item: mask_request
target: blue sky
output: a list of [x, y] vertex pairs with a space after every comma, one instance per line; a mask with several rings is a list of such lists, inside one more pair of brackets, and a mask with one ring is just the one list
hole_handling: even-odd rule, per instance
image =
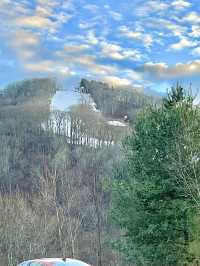
[[200, 81], [200, 9], [199, 0], [135, 0], [129, 1], [123, 0], [21, 0], [0, 0], [0, 17], [1, 21], [0, 38], [0, 87], [4, 86], [10, 82], [32, 77], [49, 76], [58, 77], [59, 80], [70, 81], [77, 81], [83, 77], [105, 81], [113, 85], [131, 85], [135, 87], [162, 91], [179, 81], [188, 87], [191, 82], [194, 89], [198, 88]]

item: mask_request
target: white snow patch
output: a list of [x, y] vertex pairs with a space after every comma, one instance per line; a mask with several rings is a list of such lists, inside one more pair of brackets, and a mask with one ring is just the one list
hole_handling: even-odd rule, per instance
[[111, 120], [111, 121], [106, 122], [109, 124], [109, 125], [122, 127], [126, 127], [127, 125], [125, 123], [118, 121]]

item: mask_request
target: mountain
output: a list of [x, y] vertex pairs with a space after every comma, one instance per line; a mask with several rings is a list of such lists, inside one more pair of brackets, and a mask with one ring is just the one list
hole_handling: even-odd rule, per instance
[[90, 94], [96, 105], [97, 109], [99, 109], [105, 116], [114, 118], [115, 119], [120, 119], [133, 120], [135, 116], [144, 106], [158, 102], [159, 102], [160, 98], [155, 95], [150, 95], [140, 90], [135, 89], [129, 86], [123, 87], [112, 87], [107, 84], [102, 82], [98, 82], [93, 80], [89, 81], [83, 78], [80, 83], [79, 90], [81, 92]]
[[[122, 161], [121, 141], [132, 130], [128, 120], [133, 119], [134, 115], [146, 105], [158, 100], [132, 88], [114, 88], [104, 83], [94, 81], [82, 80], [76, 91], [79, 96], [76, 104], [65, 110], [56, 110], [52, 108], [52, 100], [59, 91], [59, 87], [53, 79], [31, 79], [9, 85], [0, 93], [0, 226], [1, 230], [0, 239], [0, 258], [4, 265], [16, 265], [28, 257], [77, 257], [88, 262], [92, 265], [96, 265], [98, 260], [102, 260], [102, 265], [128, 265], [120, 255], [111, 248], [109, 244], [120, 234], [119, 229], [112, 225], [109, 216], [111, 193], [109, 184], [113, 174], [113, 169]], [[125, 115], [129, 116], [124, 122]]]

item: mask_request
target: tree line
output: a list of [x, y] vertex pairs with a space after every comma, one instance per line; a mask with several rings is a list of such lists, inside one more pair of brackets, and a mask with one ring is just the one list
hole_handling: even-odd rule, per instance
[[146, 94], [142, 91], [137, 90], [129, 86], [115, 87], [111, 87], [107, 84], [102, 82], [98, 82], [94, 80], [90, 81], [86, 80], [87, 79], [82, 79], [79, 86], [78, 90], [82, 92], [90, 94], [96, 104], [98, 109], [102, 111], [105, 116], [110, 117], [121, 119], [125, 119], [131, 121], [133, 121], [137, 115], [138, 112], [145, 106], [149, 104], [157, 103], [161, 100], [157, 97], [154, 97]]
[[[95, 265], [110, 265], [123, 264], [121, 256], [118, 251], [112, 250], [109, 239], [119, 233], [112, 228], [108, 213], [110, 202], [110, 191], [104, 191], [104, 184], [107, 177], [111, 176], [112, 168], [115, 162], [120, 161], [120, 140], [127, 130], [109, 126], [100, 114], [94, 114], [86, 104], [71, 108], [68, 113], [52, 110], [50, 101], [58, 88], [56, 80], [42, 79], [32, 79], [10, 85], [0, 94], [0, 207], [1, 211], [0, 224], [0, 259], [4, 265], [13, 266], [26, 259], [38, 257], [76, 257]], [[64, 129], [71, 132], [69, 136], [63, 133]], [[65, 125], [67, 119], [71, 121]], [[102, 145], [103, 141], [107, 145]]]

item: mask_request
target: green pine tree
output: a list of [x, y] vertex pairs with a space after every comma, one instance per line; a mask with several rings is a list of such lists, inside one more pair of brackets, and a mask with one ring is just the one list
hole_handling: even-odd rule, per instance
[[134, 128], [134, 134], [126, 139], [124, 143], [125, 159], [124, 165], [116, 170], [113, 190], [112, 213], [114, 222], [119, 225], [124, 233], [122, 240], [118, 244], [118, 248], [126, 254], [129, 259], [138, 265], [166, 266], [187, 265], [193, 259], [189, 253], [190, 235], [190, 222], [193, 215], [192, 201], [190, 195], [187, 194], [182, 180], [180, 180], [176, 164], [178, 154], [181, 152], [182, 163], [187, 162], [190, 154], [187, 139], [185, 135], [191, 121], [191, 117], [199, 121], [199, 114], [193, 107], [191, 98], [186, 95], [181, 87], [177, 85], [163, 102], [162, 107], [150, 107], [141, 114], [138, 119]]

